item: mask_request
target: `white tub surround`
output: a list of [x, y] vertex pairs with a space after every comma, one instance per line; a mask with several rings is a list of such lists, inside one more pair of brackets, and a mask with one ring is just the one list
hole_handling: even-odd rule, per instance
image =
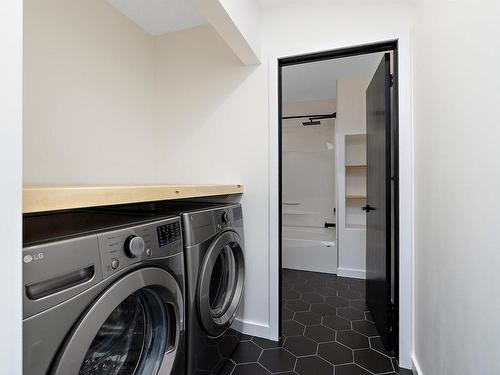
[[[283, 147], [282, 157], [283, 183], [282, 217], [284, 226], [305, 227], [313, 227], [322, 228], [325, 222], [335, 223], [335, 194], [334, 151], [333, 147], [335, 135], [334, 130], [335, 119], [321, 120], [322, 126], [303, 126], [302, 122], [306, 119], [288, 119], [283, 121], [283, 133], [282, 137]], [[294, 116], [315, 113], [331, 113], [335, 111], [335, 100], [317, 100], [313, 101], [291, 102], [283, 103], [283, 116]], [[288, 84], [285, 79], [282, 84]]]
[[[336, 189], [334, 169], [335, 165], [334, 144], [335, 140], [334, 119], [321, 119], [321, 126], [302, 126], [303, 119], [288, 119], [283, 121], [283, 151], [282, 155], [283, 181], [282, 222], [283, 227], [282, 258], [282, 267], [300, 270], [330, 273], [337, 273], [337, 253], [335, 228], [322, 228], [327, 223], [336, 223], [335, 213]], [[331, 113], [335, 111], [335, 99], [323, 99], [306, 101], [291, 101], [283, 103], [283, 115], [294, 116], [315, 113]], [[283, 73], [289, 75], [289, 81], [283, 80], [284, 85], [293, 85], [293, 70], [288, 70]], [[285, 89], [286, 93], [293, 94], [293, 90]], [[288, 100], [294, 99], [288, 96]]]
[[334, 229], [307, 227], [287, 227], [283, 227], [282, 248], [282, 267], [292, 269], [336, 274], [337, 270], [337, 253], [336, 238]]

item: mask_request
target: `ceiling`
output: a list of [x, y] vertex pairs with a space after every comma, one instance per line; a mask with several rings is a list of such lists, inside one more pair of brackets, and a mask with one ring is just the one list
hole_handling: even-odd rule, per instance
[[[296, 4], [299, 5], [304, 5], [311, 6], [325, 4], [330, 5], [333, 3], [344, 3], [348, 4], [352, 3], [363, 4], [372, 4], [377, 1], [371, 0], [310, 0], [257, 0], [260, 9], [264, 11], [269, 9], [283, 6]], [[401, 2], [406, 1], [411, 1], [409, 0], [396, 0]]]
[[207, 23], [206, 19], [199, 12], [195, 7], [190, 0], [107, 0], [110, 4], [142, 28], [147, 32], [153, 35], [158, 35], [202, 25]]
[[298, 1], [290, 0], [257, 0], [257, 2], [262, 10], [266, 10], [272, 8], [284, 5], [295, 2], [297, 2]]
[[282, 73], [282, 94], [283, 102], [295, 102], [308, 101], [331, 100], [336, 99], [336, 81], [339, 79], [363, 75], [372, 75], [375, 71], [382, 57], [382, 53], [377, 53], [344, 58], [327, 60], [318, 62], [288, 66], [284, 67]]

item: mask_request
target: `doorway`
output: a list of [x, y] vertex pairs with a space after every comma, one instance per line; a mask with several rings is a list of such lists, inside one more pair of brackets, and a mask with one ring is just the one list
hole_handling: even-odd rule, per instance
[[[350, 340], [365, 342], [364, 337], [368, 340], [368, 349], [378, 348], [375, 352], [398, 358], [399, 287], [399, 254], [398, 119], [398, 41], [374, 44], [278, 59], [278, 66], [278, 214], [278, 237], [279, 301], [285, 301], [285, 307], [279, 303], [279, 334], [282, 339], [287, 337], [294, 329], [298, 332], [301, 328], [293, 323], [298, 313], [299, 324], [305, 324], [305, 333], [309, 327], [303, 320], [321, 318], [320, 323], [315, 321], [312, 325], [329, 327], [341, 336], [339, 344], [355, 350], [365, 350], [365, 344], [345, 344]], [[292, 225], [301, 214], [304, 222], [314, 222], [313, 218], [307, 218], [311, 210], [299, 208], [303, 200], [291, 195], [285, 184], [290, 181], [290, 165], [299, 170], [304, 160], [298, 161], [298, 155], [289, 155], [288, 145], [283, 140], [287, 132], [286, 121], [301, 119], [303, 127], [320, 126], [325, 119], [338, 117], [336, 111], [292, 113], [284, 101], [283, 81], [288, 67], [365, 56], [375, 54], [381, 59], [368, 85], [366, 106], [369, 131], [337, 134], [334, 126], [334, 149], [341, 148], [342, 175], [345, 169], [343, 189], [337, 189], [334, 207], [325, 204], [327, 210], [336, 214], [324, 221], [325, 229], [335, 227], [334, 241], [326, 241], [337, 246], [336, 251], [349, 246], [347, 237], [338, 236], [340, 228], [364, 226], [363, 219], [367, 224], [364, 235], [368, 252], [364, 274], [348, 274], [343, 270], [340, 257], [316, 265], [318, 269], [300, 268], [300, 257], [289, 243]], [[364, 175], [368, 191], [349, 194], [346, 188]], [[361, 147], [365, 151], [365, 162], [348, 162], [349, 155]], [[326, 287], [319, 295], [323, 301], [312, 301], [316, 298], [314, 290]], [[349, 331], [344, 320], [361, 327]], [[308, 310], [302, 297], [310, 300]], [[310, 260], [311, 247], [309, 253], [301, 258]], [[341, 200], [342, 212], [336, 211]], [[319, 311], [310, 311], [313, 306]], [[383, 82], [380, 87], [380, 76]], [[337, 159], [335, 165], [340, 166]]]

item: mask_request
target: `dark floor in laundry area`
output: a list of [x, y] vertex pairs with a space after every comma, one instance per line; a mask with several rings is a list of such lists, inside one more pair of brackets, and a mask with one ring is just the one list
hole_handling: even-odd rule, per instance
[[225, 375], [262, 375], [266, 374], [299, 375], [332, 375], [411, 374], [411, 371], [399, 368], [393, 354], [385, 351], [365, 304], [365, 284], [363, 280], [340, 277], [335, 275], [283, 269], [283, 341], [279, 343], [246, 335], [220, 374]]

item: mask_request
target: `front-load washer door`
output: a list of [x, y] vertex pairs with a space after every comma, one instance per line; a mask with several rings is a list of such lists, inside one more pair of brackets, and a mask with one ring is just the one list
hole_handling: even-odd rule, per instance
[[205, 255], [200, 269], [198, 291], [198, 307], [201, 323], [208, 334], [215, 337], [221, 335], [230, 326], [234, 319], [243, 294], [245, 269], [244, 264], [243, 244], [237, 233], [231, 230], [228, 230], [218, 235], [213, 241]]
[[144, 375], [171, 374], [178, 354], [179, 341], [183, 334], [184, 321], [183, 314], [183, 300], [180, 287], [172, 275], [166, 271], [158, 268], [144, 268], [133, 272], [118, 280], [97, 299], [75, 326], [54, 363], [52, 374], [58, 375]]

